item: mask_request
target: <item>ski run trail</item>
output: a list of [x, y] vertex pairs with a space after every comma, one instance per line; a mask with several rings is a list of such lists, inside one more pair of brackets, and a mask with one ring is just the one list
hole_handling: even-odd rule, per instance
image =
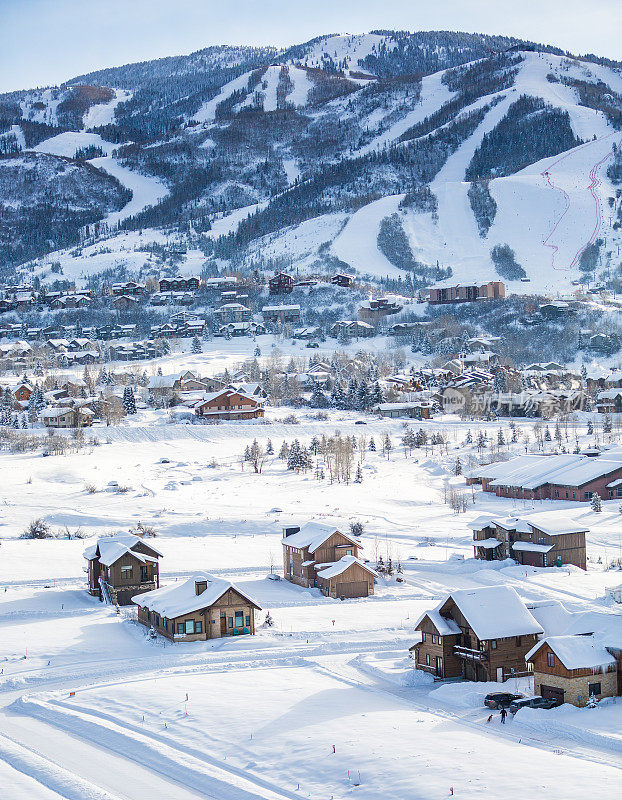
[[[459, 116], [497, 101], [475, 130], [447, 160], [430, 186], [438, 201], [437, 220], [430, 213], [403, 212], [402, 219], [414, 256], [425, 263], [452, 267], [452, 282], [484, 282], [498, 277], [490, 258], [490, 250], [496, 245], [509, 244], [516, 253], [516, 260], [526, 270], [532, 292], [569, 291], [571, 280], [580, 278], [579, 259], [586, 246], [606, 235], [613, 221], [605, 218], [606, 199], [615, 193], [605, 173], [615, 145], [622, 145], [622, 134], [613, 130], [602, 113], [578, 104], [573, 88], [548, 80], [547, 75], [564, 72], [585, 79], [577, 65], [569, 65], [557, 56], [526, 52], [513, 87], [481, 98], [463, 110]], [[468, 196], [469, 183], [464, 180], [465, 172], [484, 136], [495, 128], [522, 94], [536, 97], [568, 113], [572, 130], [585, 143], [560, 155], [541, 160], [512, 175], [491, 180], [488, 188], [497, 205], [496, 217], [486, 238], [480, 236]], [[396, 212], [400, 196], [376, 201], [356, 211], [332, 247], [334, 254], [363, 273], [395, 277], [401, 273], [378, 249], [377, 236], [382, 218]], [[363, 148], [361, 154], [395, 143], [404, 131], [438, 109], [453, 96], [442, 82], [443, 73], [423, 78], [420, 102], [410, 113]], [[615, 73], [595, 66], [590, 66], [591, 80], [604, 79], [618, 92], [622, 81]], [[521, 283], [508, 281], [510, 288]]]

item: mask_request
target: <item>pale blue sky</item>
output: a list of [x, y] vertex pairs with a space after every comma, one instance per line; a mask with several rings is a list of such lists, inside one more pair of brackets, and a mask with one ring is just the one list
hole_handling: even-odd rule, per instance
[[442, 0], [316, 0], [147, 0], [0, 0], [0, 91], [59, 83], [73, 76], [99, 68], [189, 52], [214, 44], [272, 44], [279, 46], [300, 43], [321, 34], [338, 32], [361, 33], [376, 28], [419, 30], [436, 29], [505, 34], [553, 44], [576, 53], [592, 52], [621, 60], [622, 0]]

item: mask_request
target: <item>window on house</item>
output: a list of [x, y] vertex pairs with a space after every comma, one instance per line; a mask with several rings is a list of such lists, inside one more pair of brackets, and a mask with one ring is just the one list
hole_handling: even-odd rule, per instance
[[522, 643], [522, 641], [521, 636], [516, 636], [515, 639], [515, 643], [517, 647], [520, 647]]
[[149, 580], [149, 571], [147, 566], [142, 565], [140, 568], [141, 581], [144, 582]]
[[426, 654], [426, 665], [429, 666], [430, 666], [430, 654]]
[[422, 642], [426, 642], [427, 637], [427, 633], [425, 632], [423, 632], [422, 635]]
[[555, 667], [555, 658], [554, 654], [549, 652], [547, 655], [547, 663], [548, 667]]
[[200, 634], [202, 633], [202, 621], [196, 621], [195, 624], [195, 633]]
[[185, 630], [185, 627], [183, 622], [179, 623], [177, 623], [177, 634], [184, 634]]
[[228, 628], [232, 628], [234, 627], [233, 622], [233, 617], [229, 617], [228, 620]]
[[591, 498], [591, 493], [589, 492], [584, 492], [584, 499], [585, 501], [589, 501]]
[[589, 684], [588, 689], [588, 693], [590, 697], [594, 696], [595, 697], [601, 695], [601, 682], [596, 682], [598, 683], [593, 683]]
[[127, 566], [121, 566], [121, 578], [124, 579], [131, 579], [132, 577], [132, 571], [133, 569], [131, 565]]
[[558, 490], [554, 490], [554, 494], [555, 498], [559, 498], [559, 492]]
[[194, 620], [186, 620], [185, 623], [185, 633], [188, 634], [194, 634], [195, 632], [195, 624]]
[[250, 615], [246, 615], [245, 620], [245, 624], [248, 628], [249, 627], [251, 623], [251, 619]]
[[497, 649], [497, 640], [492, 640], [491, 639], [490, 644], [491, 649]]

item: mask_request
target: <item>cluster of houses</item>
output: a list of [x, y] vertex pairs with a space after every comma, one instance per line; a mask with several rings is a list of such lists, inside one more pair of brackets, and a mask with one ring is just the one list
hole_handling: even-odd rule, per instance
[[557, 601], [524, 602], [511, 586], [496, 586], [454, 591], [433, 608], [423, 613], [414, 627], [419, 637], [410, 649], [416, 668], [429, 673], [438, 679], [460, 678], [473, 681], [504, 681], [511, 677], [533, 676], [535, 693], [554, 702], [585, 706], [593, 697], [597, 700], [622, 694], [622, 616], [603, 612], [569, 612]]
[[[535, 693], [552, 701], [583, 706], [591, 700], [622, 695], [622, 616], [610, 612], [569, 612], [559, 601], [548, 600], [526, 603], [511, 586], [498, 585], [453, 591], [419, 617], [414, 627], [418, 640], [409, 648], [416, 667], [440, 680], [454, 679], [503, 682], [514, 677], [533, 676]], [[238, 635], [253, 635], [256, 630], [255, 614], [261, 607], [250, 595], [228, 580], [200, 572], [186, 579], [160, 587], [160, 561], [163, 555], [148, 539], [123, 531], [100, 539], [85, 550], [88, 593], [112, 604], [137, 606], [137, 621], [173, 642], [193, 642]], [[378, 573], [360, 557], [360, 539], [326, 523], [310, 522], [304, 525], [283, 525], [283, 573], [286, 580], [299, 586], [318, 588], [325, 596], [336, 599], [371, 597]], [[476, 549], [499, 550], [497, 558], [512, 553], [543, 552], [513, 547], [520, 542], [528, 544], [542, 534], [560, 538], [553, 544], [562, 563], [576, 563], [576, 541], [563, 538], [586, 532], [550, 515], [537, 514], [523, 519], [480, 518], [471, 524], [475, 532], [499, 540], [493, 549], [480, 543], [487, 540], [476, 535]]]

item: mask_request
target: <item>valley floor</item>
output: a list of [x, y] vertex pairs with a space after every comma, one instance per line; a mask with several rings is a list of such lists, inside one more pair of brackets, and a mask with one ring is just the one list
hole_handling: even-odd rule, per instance
[[[465, 515], [456, 516], [442, 500], [444, 481], [465, 485], [450, 469], [457, 455], [469, 459], [463, 437], [480, 426], [449, 417], [422, 423], [428, 430], [442, 430], [449, 443], [447, 453], [415, 451], [408, 458], [399, 444], [403, 421], [367, 419], [348, 412], [331, 412], [325, 421], [314, 419], [314, 412], [298, 411], [299, 425], [280, 423], [284, 410], [273, 410], [265, 423], [225, 423], [213, 426], [170, 426], [153, 411], [141, 411], [130, 423], [102, 432], [100, 446], [62, 457], [0, 454], [4, 482], [0, 523], [0, 774], [11, 800], [58, 798], [108, 800], [219, 798], [366, 797], [426, 798], [488, 796], [510, 798], [546, 795], [553, 798], [605, 797], [620, 783], [620, 705], [604, 703], [594, 710], [525, 711], [505, 727], [481, 705], [492, 684], [432, 684], [407, 659], [417, 617], [451, 589], [500, 584], [513, 585], [525, 600], [557, 598], [569, 609], [606, 609], [605, 588], [620, 581], [601, 564], [618, 556], [620, 542], [618, 505], [606, 502], [600, 515], [582, 504], [543, 502], [538, 508], [562, 508], [589, 526], [587, 573], [571, 568], [536, 569], [473, 560], [469, 521], [480, 513], [524, 512], [533, 506], [475, 492]], [[170, 584], [201, 568], [233, 580], [262, 606], [257, 636], [190, 644], [151, 641], [128, 608], [117, 614], [85, 593], [82, 552], [94, 536], [135, 525], [139, 520], [155, 526], [163, 554], [161, 583]], [[364, 523], [364, 556], [374, 562], [379, 554], [403, 565], [403, 581], [380, 577], [374, 597], [341, 602], [266, 576], [280, 567], [282, 522], [324, 519], [346, 526], [357, 519]], [[388, 431], [396, 447], [388, 460], [379, 450], [365, 453], [362, 483], [343, 485], [288, 471], [280, 458], [270, 457], [259, 476], [240, 465], [240, 454], [254, 437], [279, 449], [282, 441], [332, 434], [336, 431], [379, 441]], [[18, 537], [30, 520], [43, 515], [56, 530], [81, 531], [87, 538], [26, 541]], [[105, 491], [113, 479], [128, 490], [121, 494]], [[500, 423], [485, 425], [493, 437]], [[268, 610], [275, 625], [262, 625]]]

